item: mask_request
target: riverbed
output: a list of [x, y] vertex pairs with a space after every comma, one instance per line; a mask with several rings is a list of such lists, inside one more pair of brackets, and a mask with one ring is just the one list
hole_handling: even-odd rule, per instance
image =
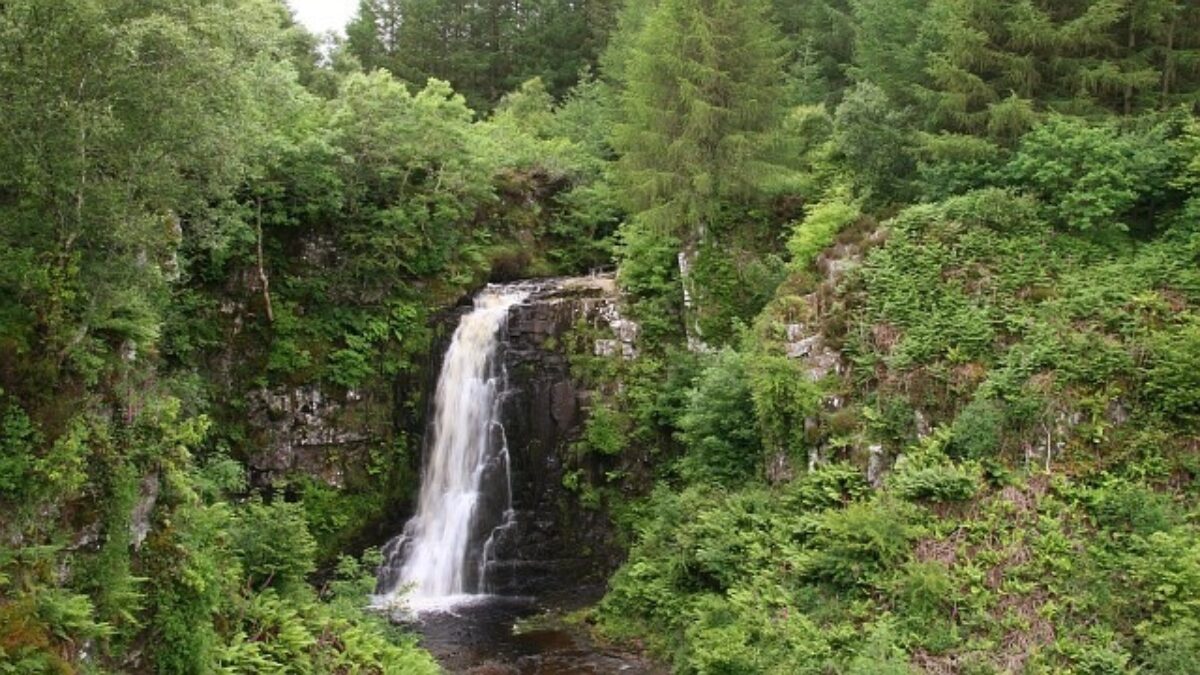
[[489, 597], [445, 610], [423, 612], [414, 628], [421, 636], [421, 644], [435, 656], [447, 672], [456, 675], [664, 675], [667, 671], [640, 655], [627, 650], [601, 644], [591, 637], [585, 627], [558, 618], [553, 609], [531, 599]]

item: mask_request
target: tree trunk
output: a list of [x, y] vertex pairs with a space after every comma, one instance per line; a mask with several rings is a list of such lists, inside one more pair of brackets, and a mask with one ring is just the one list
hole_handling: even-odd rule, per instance
[[268, 322], [272, 323], [274, 322], [272, 301], [269, 289], [269, 279], [265, 269], [265, 262], [263, 244], [262, 209], [262, 201], [260, 197], [257, 201], [256, 227], [257, 239], [257, 252], [258, 276], [261, 284]]
[[1174, 76], [1174, 60], [1173, 55], [1175, 34], [1179, 19], [1179, 12], [1173, 10], [1167, 33], [1163, 68], [1160, 106], [1163, 111], [1167, 110], [1169, 106], [1169, 98], [1171, 82]]
[[[1136, 40], [1134, 16], [1131, 10], [1129, 18], [1128, 40], [1127, 44], [1128, 50], [1128, 57], [1132, 60], [1136, 46]], [[1132, 113], [1132, 105], [1134, 89], [1131, 81], [1127, 81], [1124, 92], [1124, 115], [1128, 118]]]

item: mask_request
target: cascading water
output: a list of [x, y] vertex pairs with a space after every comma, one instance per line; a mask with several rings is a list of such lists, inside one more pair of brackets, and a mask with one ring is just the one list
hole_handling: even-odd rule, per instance
[[474, 309], [463, 317], [452, 338], [442, 366], [435, 395], [434, 411], [417, 512], [406, 525], [403, 533], [384, 546], [385, 561], [379, 572], [377, 592], [385, 603], [403, 599], [412, 610], [453, 603], [487, 591], [487, 566], [497, 532], [512, 525], [511, 482], [507, 444], [499, 416], [506, 380], [500, 349], [509, 309], [529, 296], [529, 290], [516, 286], [489, 286], [475, 298]]

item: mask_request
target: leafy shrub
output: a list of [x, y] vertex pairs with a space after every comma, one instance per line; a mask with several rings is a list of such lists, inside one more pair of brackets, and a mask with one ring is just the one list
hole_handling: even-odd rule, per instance
[[888, 485], [895, 494], [906, 500], [940, 502], [963, 501], [973, 498], [980, 489], [982, 482], [982, 472], [978, 465], [972, 462], [956, 463], [947, 458], [944, 451], [951, 438], [951, 432], [943, 428], [937, 430], [918, 445], [912, 448], [898, 460], [893, 472], [888, 476]]
[[679, 421], [680, 438], [688, 450], [680, 464], [681, 473], [688, 482], [709, 481], [721, 484], [730, 484], [752, 477], [761, 468], [763, 451], [756, 421], [753, 396], [749, 383], [745, 357], [730, 349], [724, 349], [712, 359], [689, 396], [687, 408]]
[[891, 569], [906, 558], [910, 551], [909, 541], [916, 534], [908, 511], [899, 503], [884, 499], [877, 499], [872, 501], [854, 503], [841, 510], [829, 510], [822, 515], [817, 533], [809, 544], [810, 554], [805, 570], [811, 578], [829, 583], [840, 589], [851, 590], [868, 587], [877, 582], [880, 574]]
[[1200, 626], [1193, 622], [1186, 622], [1155, 631], [1147, 631], [1146, 642], [1142, 658], [1145, 671], [1153, 675], [1173, 675], [1179, 673], [1191, 673], [1200, 672]]
[[1085, 496], [1085, 504], [1099, 526], [1108, 530], [1130, 532], [1144, 536], [1169, 529], [1178, 522], [1178, 517], [1169, 498], [1165, 495], [1157, 493], [1144, 486], [1117, 478], [1110, 478], [1101, 485], [1088, 491]]
[[834, 119], [833, 145], [849, 167], [853, 167], [853, 175], [866, 194], [876, 203], [884, 203], [901, 195], [914, 168], [913, 148], [914, 144], [905, 113], [892, 105], [886, 93], [874, 83], [863, 81], [847, 93], [835, 112]]
[[791, 255], [791, 265], [793, 269], [801, 270], [811, 266], [819, 255], [833, 243], [841, 230], [858, 220], [861, 214], [858, 208], [849, 202], [842, 196], [837, 196], [818, 203], [808, 208], [806, 218], [793, 226], [791, 235], [786, 245]]
[[1017, 194], [1010, 190], [998, 188], [988, 188], [974, 191], [946, 200], [943, 208], [947, 218], [984, 226], [1005, 233], [1015, 233], [1037, 228], [1040, 222], [1039, 205], [1037, 201], [1030, 197]]
[[761, 650], [755, 638], [721, 598], [713, 596], [703, 596], [685, 632], [685, 639], [690, 648], [681, 660], [681, 671], [707, 675], [740, 675], [744, 673], [763, 672], [764, 666]]
[[581, 439], [575, 446], [576, 452], [593, 453], [608, 457], [620, 455], [627, 446], [630, 423], [627, 415], [606, 404], [596, 406], [591, 410]]
[[1019, 150], [1005, 170], [1014, 185], [1030, 188], [1046, 206], [1047, 214], [1055, 221], [1077, 231], [1094, 231], [1105, 227], [1127, 229], [1127, 224], [1122, 221], [1139, 200], [1146, 185], [1157, 182], [1150, 179], [1157, 169], [1155, 157], [1144, 150], [1143, 144], [1132, 135], [1119, 132], [1114, 125], [1100, 125], [1076, 118], [1054, 116], [1022, 138]]
[[973, 459], [982, 459], [996, 456], [1000, 448], [1002, 433], [1006, 419], [1004, 406], [1001, 402], [988, 398], [977, 398], [967, 405], [955, 419], [951, 428], [948, 449], [951, 455]]
[[804, 419], [818, 410], [821, 400], [819, 384], [813, 381], [796, 361], [781, 356], [762, 354], [756, 354], [751, 357], [749, 368], [750, 386], [756, 415], [764, 446], [770, 450], [795, 452], [804, 446]]
[[804, 474], [783, 488], [784, 492], [781, 499], [784, 508], [793, 513], [811, 512], [845, 505], [851, 502], [860, 500], [872, 493], [862, 469], [842, 462], [820, 466], [813, 471]]
[[316, 543], [308, 529], [306, 515], [303, 505], [298, 503], [275, 502], [268, 504], [252, 500], [240, 514], [233, 531], [233, 546], [248, 577], [256, 587], [271, 586], [284, 590], [289, 590], [302, 585], [306, 576], [313, 570]]
[[0, 499], [16, 504], [34, 497], [29, 493], [35, 486], [31, 474], [35, 467], [37, 445], [40, 441], [38, 432], [33, 423], [20, 407], [6, 399], [0, 389], [0, 405], [5, 406], [0, 416]]
[[979, 490], [981, 479], [979, 468], [947, 463], [914, 467], [901, 463], [889, 478], [889, 485], [896, 494], [905, 499], [938, 502], [966, 501], [974, 497]]
[[680, 242], [677, 238], [655, 231], [647, 224], [636, 219], [625, 223], [619, 228], [616, 249], [619, 266], [619, 275], [622, 288], [638, 300], [632, 307], [634, 317], [638, 320], [646, 340], [657, 341], [678, 334], [683, 326], [679, 322], [682, 300], [677, 266]]
[[1200, 322], [1193, 321], [1183, 327], [1158, 334], [1151, 342], [1152, 365], [1146, 375], [1145, 389], [1157, 408], [1168, 415], [1181, 420], [1200, 420]]
[[953, 599], [957, 590], [956, 582], [945, 565], [935, 562], [924, 562], [908, 561], [898, 572], [896, 579], [890, 584], [889, 592], [896, 605], [898, 621], [921, 646], [936, 652], [946, 651], [957, 642], [957, 633], [952, 617], [955, 609]]
[[900, 645], [900, 635], [889, 618], [885, 617], [880, 619], [873, 625], [861, 651], [856, 655], [845, 672], [849, 675], [911, 675], [914, 671], [908, 662], [907, 652]]

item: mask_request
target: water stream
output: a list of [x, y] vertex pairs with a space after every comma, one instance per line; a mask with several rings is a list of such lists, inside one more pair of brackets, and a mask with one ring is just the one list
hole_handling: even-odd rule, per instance
[[383, 602], [401, 602], [414, 611], [451, 607], [488, 592], [487, 575], [491, 545], [498, 531], [510, 526], [513, 519], [510, 470], [507, 444], [499, 413], [506, 382], [501, 349], [504, 328], [510, 308], [527, 298], [529, 291], [519, 286], [488, 287], [476, 297], [473, 310], [462, 317], [446, 353], [436, 389], [429, 450], [425, 462], [416, 514], [407, 522], [403, 533], [384, 546], [385, 565], [381, 568], [377, 592]]

